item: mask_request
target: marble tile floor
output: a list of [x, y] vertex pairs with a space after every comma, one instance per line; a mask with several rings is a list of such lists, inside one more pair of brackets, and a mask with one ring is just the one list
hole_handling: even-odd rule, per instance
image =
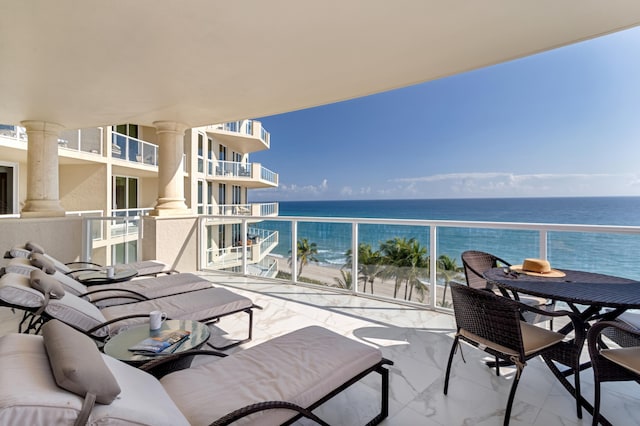
[[[225, 286], [250, 298], [264, 309], [254, 311], [254, 336], [252, 341], [227, 351], [234, 352], [296, 329], [311, 325], [320, 325], [349, 337], [380, 348], [384, 356], [395, 363], [390, 369], [390, 413], [383, 425], [501, 425], [513, 374], [513, 369], [501, 368], [501, 378], [483, 364], [484, 353], [469, 346], [462, 346], [466, 363], [456, 353], [448, 396], [443, 395], [444, 373], [455, 327], [452, 315], [318, 289], [291, 285], [264, 279], [244, 277], [214, 272], [198, 273], [209, 279], [216, 285]], [[574, 399], [559, 383], [540, 359], [532, 359], [525, 368], [516, 394], [510, 425], [591, 425], [591, 416], [584, 412], [582, 421], [576, 417]], [[380, 378], [378, 374], [372, 374], [340, 394], [316, 410], [317, 414], [332, 425], [363, 425], [379, 411]], [[615, 425], [640, 425], [640, 386], [634, 382], [603, 384], [602, 412]], [[215, 343], [246, 333], [247, 316], [238, 314], [224, 319], [211, 327]], [[15, 331], [21, 315], [3, 307], [0, 311], [0, 334]], [[584, 397], [593, 400], [593, 379], [591, 370], [587, 369], [581, 375]], [[213, 362], [210, 357], [203, 357], [194, 362]], [[296, 424], [305, 425], [313, 423], [302, 420]]]

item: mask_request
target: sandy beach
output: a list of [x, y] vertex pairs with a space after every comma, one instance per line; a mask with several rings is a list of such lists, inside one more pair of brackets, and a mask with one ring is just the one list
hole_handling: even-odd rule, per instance
[[[309, 263], [303, 266], [301, 277], [318, 282], [331, 287], [340, 287], [337, 282], [343, 280], [340, 268], [327, 265], [320, 265], [316, 263]], [[384, 280], [377, 278], [374, 282], [374, 294], [376, 295], [393, 298], [394, 290], [394, 280]], [[275, 258], [278, 263], [278, 271], [290, 274], [291, 270], [287, 260], [283, 258]], [[429, 298], [427, 290], [422, 298], [414, 289], [414, 293], [411, 298], [411, 301], [422, 303], [426, 303]], [[405, 286], [404, 282], [399, 289], [397, 295], [397, 299], [404, 299]], [[371, 291], [370, 284], [367, 284], [366, 293], [370, 295]], [[362, 281], [358, 284], [362, 287]]]

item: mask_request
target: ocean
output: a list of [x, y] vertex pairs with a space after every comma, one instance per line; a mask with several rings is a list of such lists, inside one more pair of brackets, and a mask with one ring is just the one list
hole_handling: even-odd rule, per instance
[[[569, 224], [640, 226], [640, 197], [577, 197], [573, 198], [517, 198], [483, 199], [324, 201], [279, 202], [279, 216], [412, 219]], [[549, 232], [549, 259], [553, 266], [568, 269], [579, 269], [612, 274], [640, 280], [640, 235], [631, 235], [561, 232]], [[526, 257], [538, 257], [538, 231], [501, 230], [466, 228], [439, 228], [437, 252], [454, 258], [460, 266], [460, 253], [465, 250], [474, 249], [491, 252], [514, 264], [519, 263]], [[345, 252], [351, 247], [351, 226], [347, 224], [330, 224], [314, 222], [299, 222], [298, 227], [298, 239], [306, 238], [317, 245], [319, 263], [339, 267], [346, 262]], [[370, 244], [376, 251], [381, 243], [394, 237], [415, 238], [429, 250], [429, 227], [366, 224], [358, 226], [359, 241]], [[279, 231], [279, 245], [272, 253], [287, 258], [291, 247], [291, 228], [289, 222], [265, 221], [255, 227]]]

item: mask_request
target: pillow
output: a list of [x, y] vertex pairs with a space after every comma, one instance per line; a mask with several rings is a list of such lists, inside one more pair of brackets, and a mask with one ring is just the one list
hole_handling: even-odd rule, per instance
[[102, 404], [109, 404], [120, 394], [121, 390], [119, 385], [111, 371], [107, 366], [94, 341], [87, 336], [57, 320], [51, 320], [42, 327], [42, 333], [46, 350], [55, 380], [58, 386], [83, 397], [89, 394], [95, 395], [96, 401]]
[[39, 291], [45, 295], [49, 295], [50, 297], [55, 299], [59, 299], [63, 297], [65, 293], [64, 289], [62, 285], [59, 281], [40, 270], [37, 269], [30, 272], [30, 283], [31, 287]]
[[34, 253], [44, 254], [45, 252], [43, 248], [39, 244], [29, 241], [25, 244], [25, 248], [30, 251]]
[[30, 264], [42, 270], [49, 275], [52, 275], [57, 271], [53, 263], [44, 257], [44, 255], [39, 253], [32, 253], [30, 257]]

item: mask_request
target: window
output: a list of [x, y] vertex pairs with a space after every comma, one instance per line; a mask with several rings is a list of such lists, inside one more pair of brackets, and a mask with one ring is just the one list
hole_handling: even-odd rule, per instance
[[241, 204], [242, 202], [242, 197], [241, 199], [242, 193], [242, 188], [241, 186], [233, 185], [232, 188], [232, 204]]
[[[138, 209], [138, 179], [134, 177], [114, 176], [113, 179], [113, 186], [112, 209], [117, 210]], [[137, 215], [134, 211], [132, 215]]]
[[207, 171], [208, 175], [213, 175], [213, 171], [214, 151], [214, 144], [213, 140], [209, 138], [208, 140], [207, 149]]
[[17, 214], [17, 197], [16, 197], [18, 185], [18, 175], [17, 171], [18, 165], [14, 163], [8, 163], [0, 162], [0, 214]]
[[221, 205], [226, 204], [226, 184], [219, 184], [218, 191], [218, 204]]
[[198, 180], [197, 183], [197, 213], [200, 214], [204, 214], [204, 204], [203, 200], [204, 182], [203, 180]]
[[199, 173], [204, 173], [204, 146], [203, 135], [199, 133], [198, 136], [197, 158], [198, 163], [197, 168], [199, 169], [197, 169]]

